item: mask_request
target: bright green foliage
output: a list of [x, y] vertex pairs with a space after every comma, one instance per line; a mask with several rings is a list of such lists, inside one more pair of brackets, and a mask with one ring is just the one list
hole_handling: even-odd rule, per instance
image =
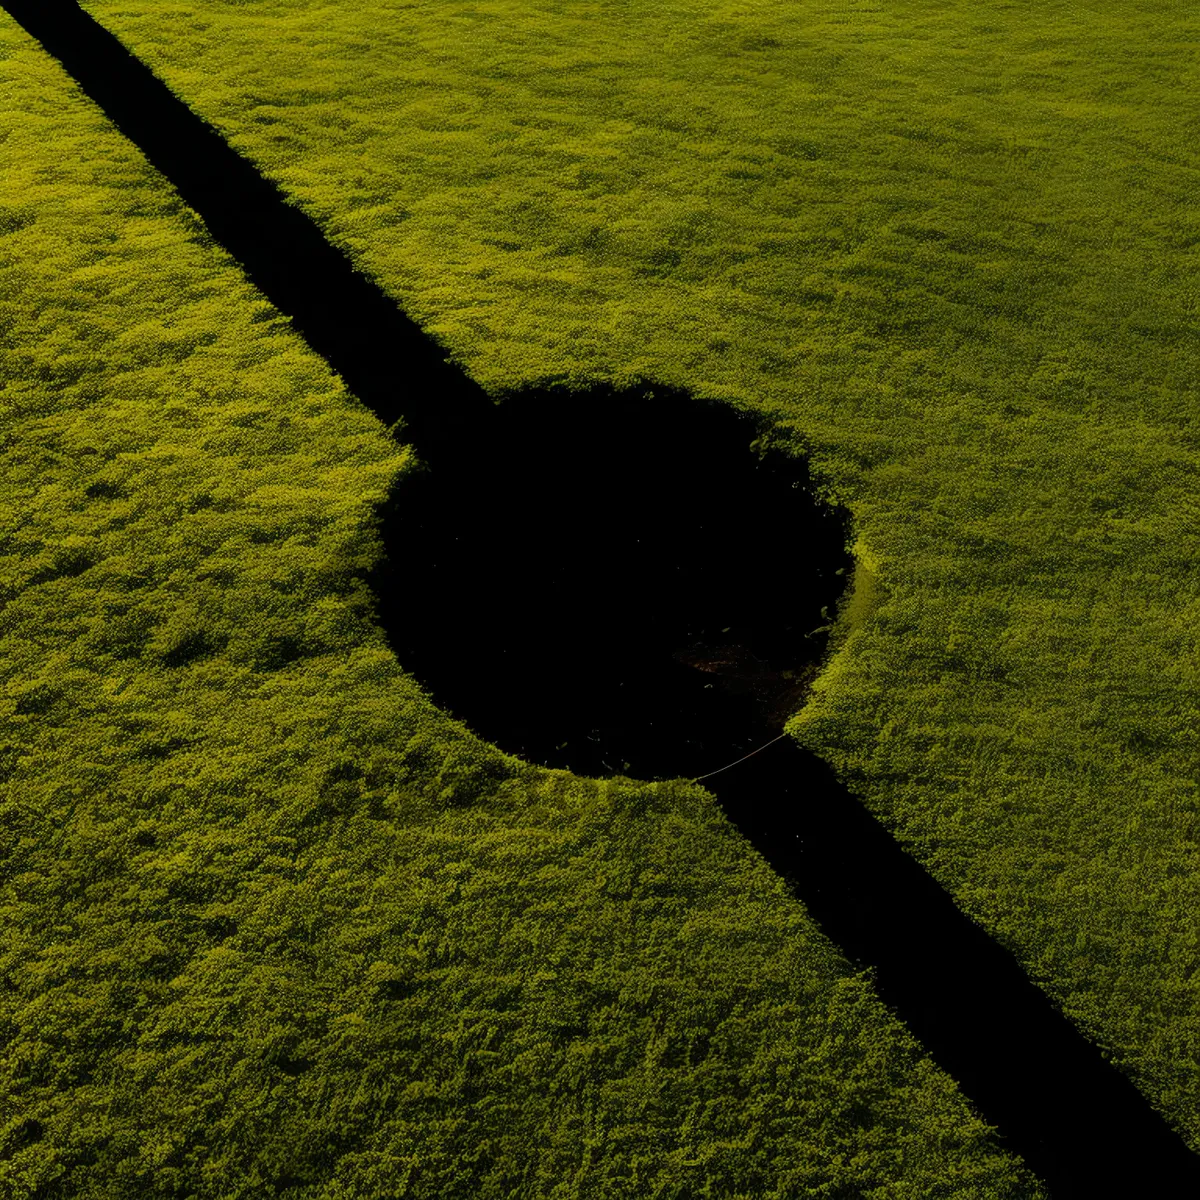
[[785, 442], [810, 450], [829, 491], [852, 509], [871, 596], [851, 605], [840, 651], [794, 731], [833, 762], [969, 910], [1008, 943], [1062, 1005], [1121, 1061], [1155, 1103], [1200, 1148], [1200, 875], [1197, 850], [1200, 405], [1197, 29], [1191, 6], [1163, 0], [1053, 0], [1030, 7], [994, 0], [455, 0], [242, 0], [87, 0], [90, 8], [313, 213], [486, 384], [501, 391], [535, 379], [651, 378], [770, 411]]
[[407, 456], [250, 287], [130, 146], [70, 89], [67, 79], [3, 17], [0, 38], [5, 175], [0, 197], [4, 390], [0, 482], [0, 1194], [11, 1198], [421, 1198], [870, 1197], [1026, 1197], [1041, 1194], [913, 1042], [697, 786], [590, 781], [526, 766], [479, 742], [430, 705], [386, 650], [360, 576], [379, 551], [371, 514]]

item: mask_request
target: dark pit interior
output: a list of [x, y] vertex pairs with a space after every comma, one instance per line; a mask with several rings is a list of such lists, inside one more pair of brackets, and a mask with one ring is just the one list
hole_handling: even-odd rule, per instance
[[826, 627], [850, 573], [844, 519], [813, 496], [802, 464], [780, 452], [759, 453], [755, 423], [724, 405], [705, 404], [677, 394], [641, 390], [528, 393], [502, 403], [484, 436], [467, 440], [397, 487], [384, 522], [388, 562], [375, 581], [381, 616], [400, 661], [430, 690], [435, 700], [487, 739], [525, 759], [590, 775], [626, 774], [644, 778], [704, 775], [760, 745], [797, 709], [826, 642]]

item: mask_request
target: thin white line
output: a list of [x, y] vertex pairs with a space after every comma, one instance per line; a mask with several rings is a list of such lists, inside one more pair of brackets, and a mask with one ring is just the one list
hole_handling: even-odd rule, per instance
[[690, 782], [698, 782], [711, 777], [735, 766], [765, 749], [772, 744], [788, 736], [785, 732], [751, 752], [719, 769], [701, 776], [693, 778]]

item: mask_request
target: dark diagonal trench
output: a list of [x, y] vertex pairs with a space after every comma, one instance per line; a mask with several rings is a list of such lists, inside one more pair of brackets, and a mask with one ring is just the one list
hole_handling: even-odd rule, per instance
[[[112, 37], [69, 0], [1, 1], [168, 179], [250, 277], [385, 424], [400, 419], [429, 469], [402, 484], [387, 519], [390, 563], [375, 580], [386, 628], [402, 663], [430, 687], [436, 699], [488, 738], [528, 758], [588, 773], [692, 777], [722, 766], [771, 738], [798, 703], [821, 646], [822, 610], [836, 603], [848, 567], [842, 521], [813, 501], [798, 463], [750, 449], [760, 430], [727, 408], [663, 392], [529, 393], [496, 406], [298, 211]], [[961, 914], [947, 895], [815, 758], [784, 738], [710, 781], [724, 809], [849, 957], [874, 968], [880, 993], [1058, 1198], [1200, 1195], [1200, 1163], [1133, 1087], [1029, 982], [1012, 957]]]

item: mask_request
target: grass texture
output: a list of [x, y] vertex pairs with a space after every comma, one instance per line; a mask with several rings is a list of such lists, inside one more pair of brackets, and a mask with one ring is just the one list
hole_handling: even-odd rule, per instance
[[398, 667], [374, 622], [362, 575], [380, 549], [371, 514], [409, 457], [267, 305], [150, 168], [7, 18], [0, 18], [2, 345], [0, 592], [0, 1192], [11, 1200], [287, 1197], [332, 1200], [677, 1197], [1033, 1197], [1041, 1193], [837, 952], [697, 786], [578, 779], [507, 759], [437, 711]]
[[1200, 406], [1198, 402], [1198, 27], [1187, 7], [1158, 0], [1052, 0], [1033, 9], [1001, 0], [585, 0], [400, 2], [88, 0], [86, 6], [299, 202], [496, 394], [529, 382], [652, 379], [770, 413], [780, 441], [812, 456], [818, 478], [855, 518], [860, 589], [843, 614], [842, 643], [793, 732], [828, 759], [909, 847], [1200, 1150], [1200, 874], [1197, 851]]

